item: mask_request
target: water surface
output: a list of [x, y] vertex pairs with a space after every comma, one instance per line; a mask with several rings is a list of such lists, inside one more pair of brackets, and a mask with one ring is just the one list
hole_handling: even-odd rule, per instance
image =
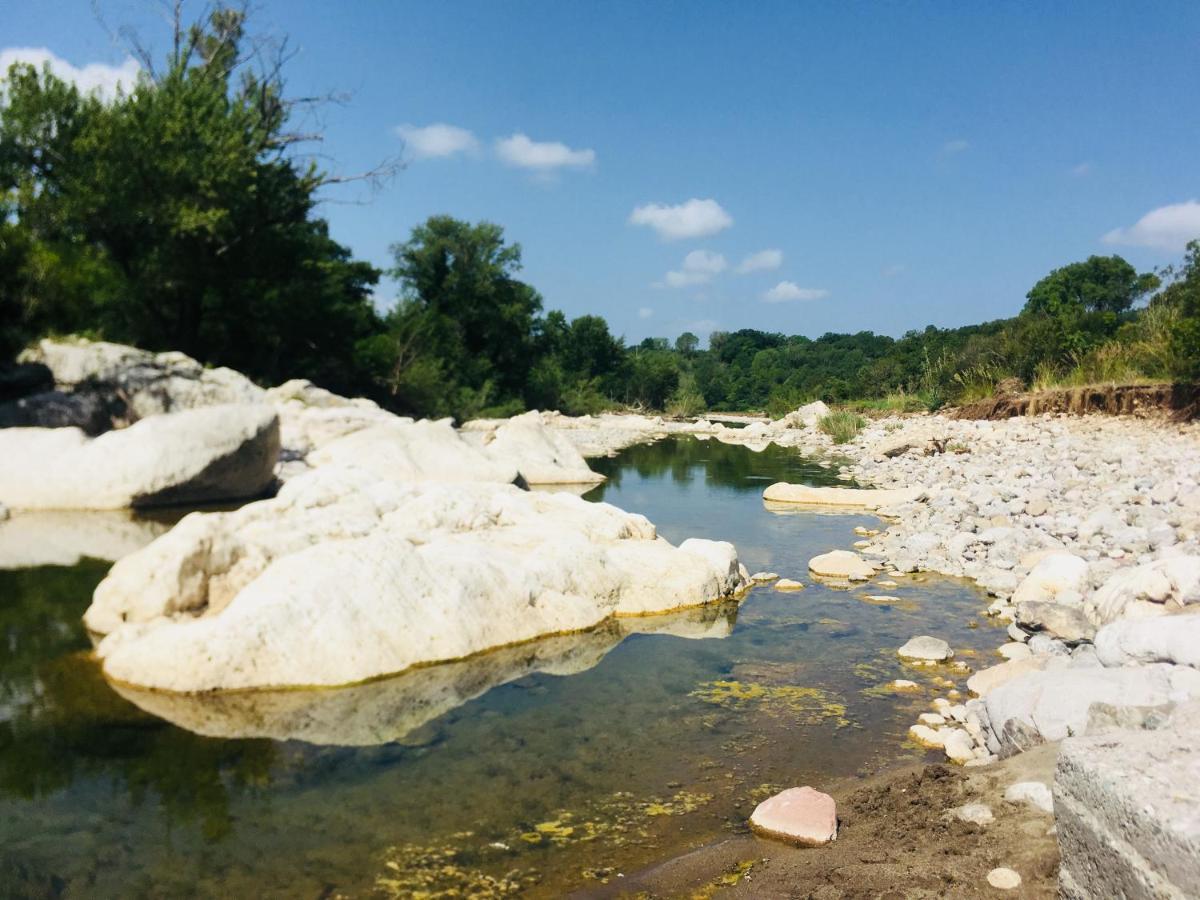
[[[967, 582], [935, 578], [899, 579], [898, 587], [840, 590], [808, 582], [806, 560], [818, 553], [852, 544], [854, 526], [881, 527], [878, 519], [865, 515], [768, 513], [759, 495], [774, 480], [837, 485], [832, 472], [785, 448], [762, 450], [680, 437], [634, 448], [595, 464], [610, 480], [586, 496], [647, 515], [672, 542], [693, 536], [733, 540], [749, 570], [771, 570], [809, 583], [800, 593], [757, 588], [744, 600], [676, 616], [620, 621], [585, 635], [561, 637], [344, 691], [241, 695], [199, 703], [112, 690], [97, 673], [79, 619], [108, 564], [93, 561], [0, 573], [0, 895], [35, 897], [289, 896], [409, 895], [421, 889], [435, 896], [559, 896], [741, 829], [754, 804], [777, 788], [866, 773], [920, 754], [902, 740], [916, 704], [926, 702], [936, 677], [964, 681], [955, 671], [905, 669], [894, 650], [915, 633], [936, 633], [964, 652], [997, 644], [986, 621], [971, 629], [985, 598]], [[897, 676], [922, 681], [925, 695], [899, 699], [879, 687]], [[867, 602], [874, 593], [896, 596], [900, 602]]]

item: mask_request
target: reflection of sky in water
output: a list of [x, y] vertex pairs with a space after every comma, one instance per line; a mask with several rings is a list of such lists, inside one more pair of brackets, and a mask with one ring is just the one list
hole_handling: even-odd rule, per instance
[[[51, 894], [64, 888], [86, 896], [306, 896], [367, 891], [380, 873], [400, 871], [410, 887], [451, 859], [450, 886], [469, 891], [486, 875], [536, 870], [534, 894], [556, 896], [609, 867], [629, 869], [720, 835], [747, 815], [764, 787], [852, 774], [896, 758], [912, 712], [864, 690], [905, 674], [893, 650], [915, 633], [939, 633], [960, 648], [996, 645], [987, 628], [966, 628], [982, 599], [960, 583], [936, 578], [885, 591], [909, 601], [899, 607], [861, 602], [860, 593], [812, 585], [797, 594], [757, 588], [739, 609], [719, 608], [669, 621], [641, 620], [343, 691], [174, 705], [169, 698], [131, 697], [184, 729], [143, 711], [111, 691], [80, 651], [88, 646], [78, 620], [105, 565], [0, 572], [0, 614], [6, 651], [0, 665], [0, 893]], [[828, 471], [774, 446], [762, 451], [684, 438], [629, 449], [616, 459], [595, 461], [611, 480], [587, 495], [647, 515], [672, 542], [691, 536], [734, 540], [749, 570], [770, 569], [806, 582], [808, 557], [852, 542], [852, 527], [879, 523], [862, 515], [773, 515], [762, 508], [760, 492], [772, 480], [837, 484]]]

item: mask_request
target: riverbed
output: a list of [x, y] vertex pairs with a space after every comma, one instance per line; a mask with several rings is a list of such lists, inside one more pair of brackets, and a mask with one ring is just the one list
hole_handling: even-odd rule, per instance
[[[744, 600], [668, 617], [628, 620], [348, 689], [186, 701], [113, 689], [98, 674], [80, 618], [108, 564], [95, 561], [0, 572], [0, 614], [6, 651], [0, 662], [0, 887], [13, 896], [406, 896], [421, 890], [437, 896], [560, 896], [569, 890], [619, 881], [623, 874], [739, 831], [756, 803], [783, 786], [859, 777], [924, 758], [925, 752], [905, 742], [907, 728], [932, 697], [966, 681], [960, 668], [908, 668], [894, 653], [913, 634], [936, 633], [978, 668], [1001, 640], [992, 621], [979, 615], [988, 600], [970, 581], [922, 575], [895, 578], [897, 587], [840, 589], [814, 584], [805, 567], [810, 557], [854, 542], [854, 529], [883, 527], [874, 516], [815, 512], [772, 513], [761, 503], [762, 488], [775, 481], [842, 486], [834, 468], [775, 445], [761, 451], [687, 437], [637, 446], [591, 464], [610, 479], [584, 496], [645, 515], [674, 543], [695, 536], [733, 541], [749, 571], [769, 570], [806, 583], [802, 592], [756, 587]], [[899, 695], [883, 687], [895, 678], [913, 679], [922, 690]]]

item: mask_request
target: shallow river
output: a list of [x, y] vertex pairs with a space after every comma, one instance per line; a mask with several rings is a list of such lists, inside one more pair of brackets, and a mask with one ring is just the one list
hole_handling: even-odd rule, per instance
[[[188, 703], [158, 696], [118, 695], [98, 675], [79, 619], [108, 564], [91, 561], [0, 572], [0, 895], [7, 897], [204, 897], [471, 896], [563, 896], [742, 829], [754, 804], [780, 787], [852, 777], [921, 756], [903, 737], [921, 697], [896, 697], [879, 686], [903, 676], [934, 689], [930, 679], [962, 674], [905, 668], [894, 650], [912, 635], [933, 632], [969, 654], [1000, 643], [980, 613], [986, 599], [969, 583], [930, 577], [900, 578], [898, 588], [839, 590], [810, 583], [805, 562], [819, 552], [852, 545], [854, 526], [881, 527], [873, 516], [769, 512], [760, 491], [775, 480], [837, 485], [830, 471], [779, 447], [763, 451], [684, 438], [629, 449], [614, 459], [593, 462], [610, 480], [586, 496], [647, 515], [673, 543], [691, 535], [732, 540], [749, 570], [770, 570], [809, 584], [801, 593], [757, 588], [742, 602], [671, 617], [627, 620], [585, 635], [558, 638], [343, 691], [295, 692]], [[870, 593], [895, 595], [900, 602], [869, 602]]]

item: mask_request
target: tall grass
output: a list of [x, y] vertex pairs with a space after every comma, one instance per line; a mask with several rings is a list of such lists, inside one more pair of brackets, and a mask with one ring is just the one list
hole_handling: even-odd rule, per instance
[[699, 391], [695, 377], [690, 373], [684, 373], [675, 392], [669, 398], [666, 408], [667, 414], [674, 417], [687, 418], [697, 416], [706, 411], [707, 407], [703, 394]]
[[953, 380], [959, 387], [957, 400], [961, 403], [967, 403], [985, 399], [994, 395], [996, 387], [1006, 376], [1006, 372], [996, 363], [977, 363], [954, 374]]
[[837, 410], [826, 415], [818, 421], [818, 428], [824, 433], [830, 435], [834, 444], [844, 444], [853, 440], [866, 425], [866, 420], [851, 410]]

